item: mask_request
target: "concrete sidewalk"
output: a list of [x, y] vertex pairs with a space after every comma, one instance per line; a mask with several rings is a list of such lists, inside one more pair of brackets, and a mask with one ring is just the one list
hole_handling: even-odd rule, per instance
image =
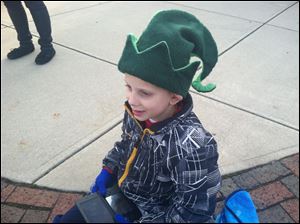
[[206, 128], [212, 133], [218, 142], [220, 156], [219, 163], [222, 175], [228, 175], [292, 155], [299, 152], [299, 3], [295, 1], [267, 2], [182, 2], [52, 2], [46, 2], [51, 18], [54, 43], [57, 54], [51, 62], [43, 66], [34, 65], [34, 59], [39, 52], [38, 35], [28, 10], [26, 9], [36, 48], [34, 53], [14, 61], [8, 60], [6, 56], [10, 49], [18, 46], [16, 33], [5, 8], [1, 2], [1, 177], [17, 183], [32, 184], [36, 186], [65, 191], [86, 192], [101, 168], [102, 159], [120, 137], [124, 98], [123, 75], [118, 72], [116, 65], [120, 56], [128, 33], [132, 33], [139, 36], [154, 14], [159, 10], [178, 9], [187, 11], [195, 15], [209, 28], [217, 43], [219, 50], [219, 62], [206, 81], [218, 84], [216, 90], [208, 94], [201, 94], [190, 91], [194, 101], [194, 110]]

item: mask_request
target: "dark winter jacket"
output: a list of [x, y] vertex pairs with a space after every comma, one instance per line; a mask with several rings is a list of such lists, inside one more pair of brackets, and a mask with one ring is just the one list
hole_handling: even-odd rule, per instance
[[[116, 143], [114, 147], [103, 160], [103, 164], [112, 170], [118, 177], [121, 189], [124, 194], [135, 203], [142, 212], [142, 216], [139, 222], [204, 222], [210, 219], [214, 211], [216, 203], [216, 195], [220, 188], [221, 178], [217, 162], [218, 158], [217, 145], [212, 135], [206, 131], [197, 117], [192, 111], [193, 106], [192, 97], [188, 94], [184, 101], [182, 110], [171, 118], [153, 125], [150, 129], [143, 129], [143, 123], [136, 120], [133, 116], [128, 102], [125, 103], [125, 113], [122, 130], [123, 132], [121, 141]], [[124, 174], [126, 163], [128, 174]]]

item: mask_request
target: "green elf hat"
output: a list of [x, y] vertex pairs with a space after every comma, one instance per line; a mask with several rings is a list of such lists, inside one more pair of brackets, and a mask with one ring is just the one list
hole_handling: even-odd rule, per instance
[[[211, 34], [205, 26], [194, 16], [186, 12], [177, 10], [159, 11], [152, 19], [138, 40], [132, 33], [128, 35], [124, 50], [118, 64], [118, 69], [123, 73], [127, 73], [159, 87], [163, 88], [184, 97], [186, 96], [191, 85], [199, 92], [211, 92], [216, 86], [210, 83], [204, 87], [200, 82], [207, 77], [217, 62], [218, 56], [217, 46]], [[193, 80], [195, 74], [200, 65], [202, 68], [201, 73]], [[190, 62], [190, 58], [194, 56], [198, 57], [199, 61]]]

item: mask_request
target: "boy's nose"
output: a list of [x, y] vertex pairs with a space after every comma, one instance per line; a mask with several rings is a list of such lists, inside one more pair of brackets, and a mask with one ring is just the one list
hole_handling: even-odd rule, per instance
[[130, 105], [133, 106], [137, 106], [138, 105], [138, 101], [134, 94], [132, 93], [131, 93], [127, 95], [127, 99]]

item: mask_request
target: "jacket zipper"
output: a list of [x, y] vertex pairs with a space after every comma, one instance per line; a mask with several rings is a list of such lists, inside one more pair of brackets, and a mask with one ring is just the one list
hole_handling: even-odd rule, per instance
[[118, 181], [118, 186], [120, 187], [124, 180], [125, 180], [129, 173], [130, 168], [133, 162], [136, 157], [138, 151], [138, 147], [141, 142], [142, 142], [144, 138], [147, 133], [152, 134], [154, 134], [154, 132], [147, 128], [143, 130], [143, 129], [136, 119], [134, 117], [128, 107], [125, 104], [125, 108], [128, 113], [134, 120], [143, 131], [143, 134], [140, 141], [139, 142], [133, 149], [129, 158], [126, 164], [124, 172], [120, 179]]

